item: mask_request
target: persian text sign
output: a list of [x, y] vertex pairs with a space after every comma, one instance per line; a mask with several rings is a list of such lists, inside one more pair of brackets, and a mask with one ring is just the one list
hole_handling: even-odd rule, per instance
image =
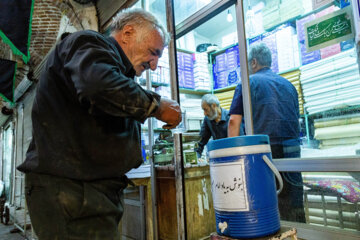
[[345, 8], [324, 16], [307, 23], [305, 25], [306, 47], [308, 52], [320, 49], [349, 39], [354, 38], [353, 21], [350, 6]]
[[240, 159], [235, 162], [215, 164], [210, 164], [210, 169], [211, 185], [214, 207], [215, 210], [222, 211], [234, 212], [243, 211], [249, 211], [249, 204], [247, 192], [247, 187], [245, 175], [244, 163], [244, 159]]

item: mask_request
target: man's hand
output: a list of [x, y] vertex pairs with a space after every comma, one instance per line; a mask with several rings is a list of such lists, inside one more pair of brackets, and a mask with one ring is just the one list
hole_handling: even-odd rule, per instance
[[179, 104], [175, 101], [169, 99], [163, 98], [161, 98], [159, 107], [158, 108], [156, 112], [154, 113], [154, 117], [166, 123], [168, 123], [162, 127], [165, 129], [171, 129], [176, 127], [181, 121], [182, 120], [181, 111]]

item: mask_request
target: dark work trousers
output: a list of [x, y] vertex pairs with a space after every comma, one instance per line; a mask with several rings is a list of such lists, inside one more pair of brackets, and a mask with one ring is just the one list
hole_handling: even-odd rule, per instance
[[[299, 222], [306, 222], [305, 218], [305, 214], [303, 200], [303, 184], [302, 177], [300, 172], [282, 172], [281, 175], [284, 183], [282, 191], [278, 196], [278, 203], [280, 214], [281, 220]], [[300, 157], [300, 146], [297, 145], [293, 146], [275, 145], [271, 145], [272, 157], [273, 159], [278, 158], [296, 158]]]
[[107, 240], [120, 239], [118, 225], [123, 213], [123, 190], [127, 185], [128, 181], [126, 177], [114, 180], [100, 180], [88, 182], [61, 178], [43, 174], [27, 173], [25, 176], [25, 189], [26, 199], [32, 224], [36, 234], [40, 240]]

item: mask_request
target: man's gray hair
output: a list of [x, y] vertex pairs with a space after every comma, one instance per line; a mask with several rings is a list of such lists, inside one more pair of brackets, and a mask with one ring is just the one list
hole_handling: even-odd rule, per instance
[[202, 97], [202, 102], [204, 102], [208, 104], [210, 107], [213, 104], [217, 104], [215, 105], [219, 107], [220, 105], [220, 103], [218, 99], [215, 95], [211, 94], [207, 94]]
[[271, 67], [272, 61], [272, 57], [270, 49], [269, 49], [265, 43], [261, 43], [251, 46], [248, 57], [248, 61], [249, 63], [254, 59], [256, 59], [259, 64], [260, 65], [264, 67]]
[[112, 22], [110, 26], [110, 32], [113, 33], [120, 31], [127, 25], [133, 25], [141, 29], [148, 28], [149, 30], [152, 29], [157, 29], [162, 35], [165, 47], [168, 44], [169, 40], [169, 35], [167, 31], [165, 29], [154, 16], [150, 13], [142, 9], [137, 8], [135, 9], [126, 9], [120, 12], [114, 17], [113, 16]]

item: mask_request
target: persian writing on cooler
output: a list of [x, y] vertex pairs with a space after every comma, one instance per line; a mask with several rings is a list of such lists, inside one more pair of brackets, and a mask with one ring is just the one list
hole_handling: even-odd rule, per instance
[[246, 183], [245, 173], [244, 168], [244, 160], [240, 160], [236, 162], [226, 163], [210, 164], [211, 187], [214, 205], [214, 209], [221, 211], [249, 211]]
[[214, 191], [221, 191], [225, 194], [238, 190], [242, 191], [244, 190], [243, 185], [243, 179], [235, 177], [234, 178], [232, 183], [225, 183], [224, 181], [220, 182], [216, 182], [212, 181], [212, 187], [215, 188]]

